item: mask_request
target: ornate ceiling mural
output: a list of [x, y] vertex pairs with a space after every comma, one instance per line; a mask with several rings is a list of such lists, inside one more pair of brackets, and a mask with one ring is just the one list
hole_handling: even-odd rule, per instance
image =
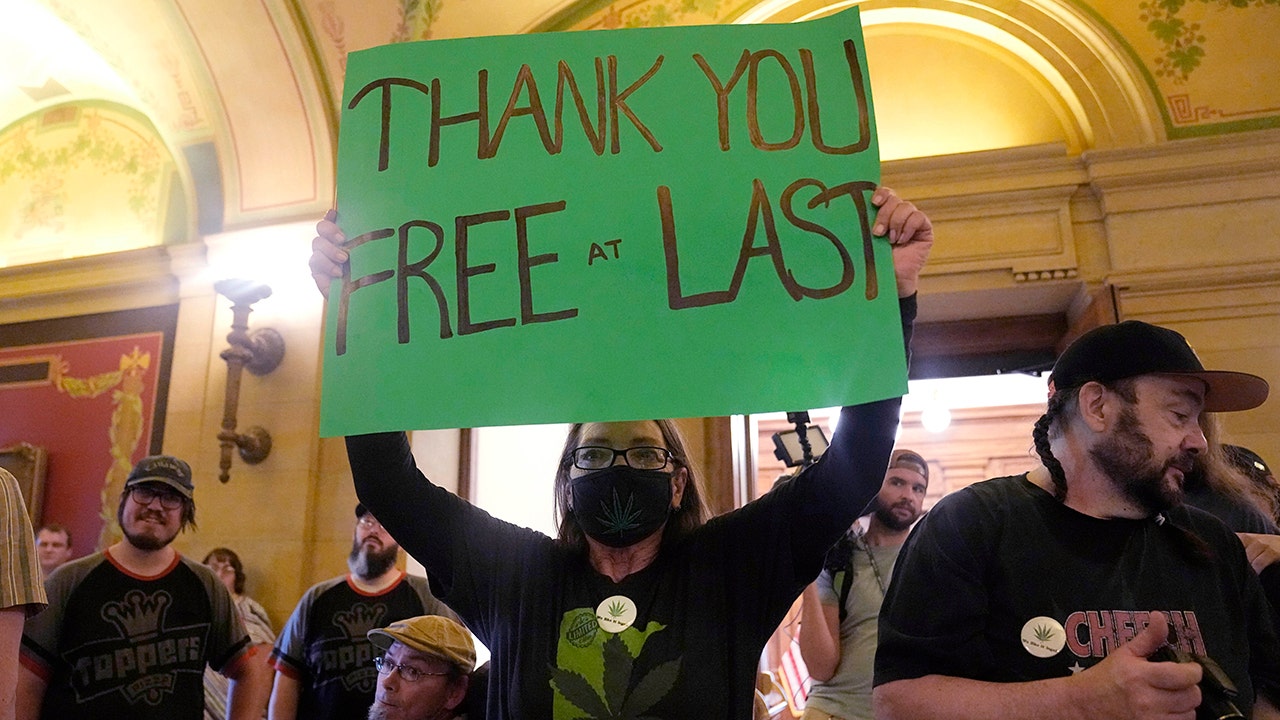
[[[1126, 2], [1068, 0], [1064, 2], [1025, 2], [1018, 5], [1043, 8], [1051, 15], [1055, 4], [1096, 17], [1131, 58], [1160, 106], [1166, 136], [1171, 139], [1280, 126], [1280, 43], [1275, 40], [1280, 31], [1280, 0], [1141, 0]], [[818, 17], [856, 4], [868, 11], [909, 6], [881, 0], [765, 0], [746, 4], [732, 0], [588, 0], [571, 5], [535, 28], [539, 30], [603, 29], [742, 21], [788, 21]], [[910, 3], [909, 7], [935, 7], [947, 4], [927, 1]], [[975, 17], [984, 13], [959, 11]], [[1004, 6], [988, 4], [992, 11]], [[981, 82], [981, 74], [971, 79]]]
[[1131, 45], [1160, 100], [1170, 139], [1225, 133], [1280, 126], [1280, 24], [1280, 0], [1144, 0], [1135, 4], [1098, 3], [1096, 11]]
[[[209, 112], [200, 91], [199, 82], [202, 72], [200, 57], [192, 53], [185, 37], [174, 32], [175, 9], [171, 4], [140, 0], [115, 0], [109, 3], [81, 2], [74, 0], [12, 0], [20, 5], [43, 6], [50, 18], [55, 18], [106, 66], [111, 74], [123, 87], [121, 91], [90, 95], [129, 104], [145, 114], [178, 144], [208, 140], [214, 133]], [[21, 42], [29, 48], [25, 52], [47, 56], [48, 76], [57, 81], [75, 83], [80, 75], [80, 68], [61, 62], [66, 56], [66, 39], [42, 33], [36, 35], [26, 34]], [[81, 89], [79, 100], [94, 90]]]
[[[14, 162], [17, 142], [38, 142], [43, 162], [71, 162], [79, 146], [51, 147], [48, 142], [79, 143], [91, 116], [100, 127], [128, 125], [114, 106], [146, 119], [131, 142], [115, 137], [123, 151], [144, 153], [98, 172], [118, 173], [128, 166], [135, 175], [98, 192], [117, 202], [111, 232], [133, 227], [130, 244], [153, 244], [168, 236], [189, 241], [208, 233], [315, 217], [332, 203], [334, 150], [345, 61], [349, 52], [392, 42], [508, 33], [742, 22], [786, 22], [824, 15], [856, 4], [862, 7], [885, 158], [913, 157], [1046, 143], [1061, 144], [1070, 155], [1094, 148], [1136, 147], [1184, 137], [1233, 133], [1280, 126], [1280, 0], [1021, 0], [1015, 3], [942, 0], [502, 0], [114, 0], [7, 0], [0, 4], [0, 119], [7, 161], [0, 237], [9, 263], [60, 256], [77, 244], [98, 253], [105, 233], [60, 237], [57, 233], [79, 232], [77, 202], [101, 209], [103, 198], [82, 198], [76, 169], [56, 172]], [[40, 126], [47, 111], [75, 107], [75, 131]], [[158, 163], [156, 186], [139, 191], [137, 173]], [[29, 244], [40, 233], [45, 256]], [[149, 125], [154, 148], [136, 139], [147, 135]], [[134, 207], [153, 207], [144, 219]]]
[[550, 21], [545, 29], [586, 30], [695, 25], [720, 23], [728, 21], [743, 9], [743, 3], [738, 0], [624, 0], [612, 3], [588, 2], [578, 3], [566, 12]]
[[153, 246], [164, 242], [166, 227], [182, 226], [182, 217], [171, 217], [171, 194], [182, 192], [176, 183], [174, 160], [148, 121], [125, 109], [101, 104], [68, 104], [45, 109], [0, 131], [0, 267], [32, 263]]

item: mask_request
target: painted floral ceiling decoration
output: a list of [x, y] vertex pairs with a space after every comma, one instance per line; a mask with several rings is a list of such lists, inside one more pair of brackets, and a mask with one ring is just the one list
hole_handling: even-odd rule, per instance
[[[8, 0], [0, 5], [0, 189], [0, 264], [29, 262], [79, 253], [195, 239], [196, 235], [313, 217], [332, 203], [335, 145], [346, 56], [351, 52], [386, 43], [500, 34], [741, 22], [783, 22], [829, 14], [852, 4], [836, 0], [222, 0], [216, 4], [197, 0]], [[1280, 127], [1280, 0], [1030, 0], [1012, 3], [947, 0], [864, 0], [864, 18], [889, 18], [868, 30], [868, 48], [895, 92], [877, 93], [877, 110], [905, 133], [928, 133], [928, 126], [902, 125], [912, 91], [942, 104], [929, 110], [938, 117], [976, 116], [966, 128], [949, 123], [926, 142], [902, 148], [897, 158], [1061, 141], [1070, 153]], [[90, 174], [111, 186], [95, 193], [81, 192]], [[109, 198], [114, 219], [103, 226], [101, 218]]]

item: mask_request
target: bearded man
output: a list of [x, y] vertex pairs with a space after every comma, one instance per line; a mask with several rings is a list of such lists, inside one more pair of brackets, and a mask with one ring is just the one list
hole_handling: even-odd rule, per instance
[[206, 665], [230, 678], [227, 702], [231, 719], [248, 720], [260, 717], [270, 688], [270, 669], [252, 646], [227, 590], [205, 565], [180, 555], [170, 544], [184, 529], [195, 524], [194, 487], [190, 465], [176, 457], [161, 455], [143, 458], [131, 470], [119, 500], [117, 519], [125, 537], [103, 551], [63, 565], [46, 580], [49, 607], [26, 620], [20, 659], [24, 669], [18, 685], [18, 719], [127, 718], [134, 720], [201, 720], [204, 707], [203, 675]]
[[269, 720], [364, 720], [373, 701], [378, 675], [374, 665], [375, 650], [366, 633], [399, 620], [422, 615], [440, 615], [456, 620], [457, 616], [432, 594], [425, 578], [408, 575], [396, 567], [400, 548], [364, 505], [356, 505], [352, 548], [348, 558], [349, 573], [314, 585], [303, 596], [277, 640], [270, 659], [276, 671], [269, 709]]
[[872, 670], [878, 635], [878, 619], [897, 556], [914, 523], [923, 515], [930, 469], [922, 456], [912, 450], [898, 449], [892, 453], [883, 484], [874, 501], [874, 511], [867, 517], [865, 531], [859, 522], [829, 552], [821, 575], [804, 590], [798, 644], [814, 684], [808, 695], [802, 720], [872, 720]]
[[1063, 352], [1050, 375], [1048, 408], [1032, 434], [1043, 465], [1028, 474], [980, 482], [943, 498], [914, 530], [902, 552], [881, 613], [873, 697], [877, 718], [923, 720], [934, 718], [1074, 719], [1250, 717], [1256, 720], [1280, 718], [1280, 648], [1269, 607], [1239, 539], [1215, 517], [1182, 504], [1184, 479], [1208, 447], [1200, 423], [1202, 413], [1253, 409], [1265, 401], [1269, 385], [1261, 378], [1241, 372], [1206, 371], [1181, 334], [1133, 320], [1088, 331]]

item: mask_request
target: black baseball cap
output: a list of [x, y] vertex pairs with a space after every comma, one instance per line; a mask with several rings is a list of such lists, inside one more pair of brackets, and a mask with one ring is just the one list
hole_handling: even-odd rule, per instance
[[355, 517], [358, 519], [369, 513], [369, 511], [362, 503], [358, 503], [355, 507]]
[[1139, 321], [1131, 320], [1092, 329], [1076, 339], [1059, 357], [1049, 378], [1050, 393], [1076, 388], [1092, 381], [1107, 383], [1141, 375], [1154, 374], [1196, 377], [1206, 384], [1205, 410], [1215, 412], [1240, 411], [1254, 408], [1266, 401], [1270, 387], [1264, 378], [1243, 372], [1206, 370], [1183, 336], [1173, 330]]
[[125, 482], [125, 489], [144, 483], [154, 482], [166, 484], [176, 490], [186, 498], [192, 499], [194, 490], [190, 466], [184, 461], [175, 457], [166, 455], [146, 456], [134, 466]]

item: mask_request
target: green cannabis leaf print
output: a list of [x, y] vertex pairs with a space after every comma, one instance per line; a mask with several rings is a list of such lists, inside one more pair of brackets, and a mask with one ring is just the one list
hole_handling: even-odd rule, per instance
[[553, 686], [582, 713], [579, 720], [646, 720], [648, 712], [673, 688], [679, 671], [680, 660], [672, 660], [658, 665], [633, 684], [634, 659], [625, 644], [616, 636], [612, 636], [602, 645], [603, 677], [603, 692], [598, 692], [581, 674], [559, 668], [551, 668]]
[[629, 496], [624, 507], [616, 491], [614, 489], [612, 507], [601, 503], [602, 514], [600, 520], [609, 533], [615, 533], [619, 534], [637, 527], [640, 511], [634, 507], [634, 495]]

